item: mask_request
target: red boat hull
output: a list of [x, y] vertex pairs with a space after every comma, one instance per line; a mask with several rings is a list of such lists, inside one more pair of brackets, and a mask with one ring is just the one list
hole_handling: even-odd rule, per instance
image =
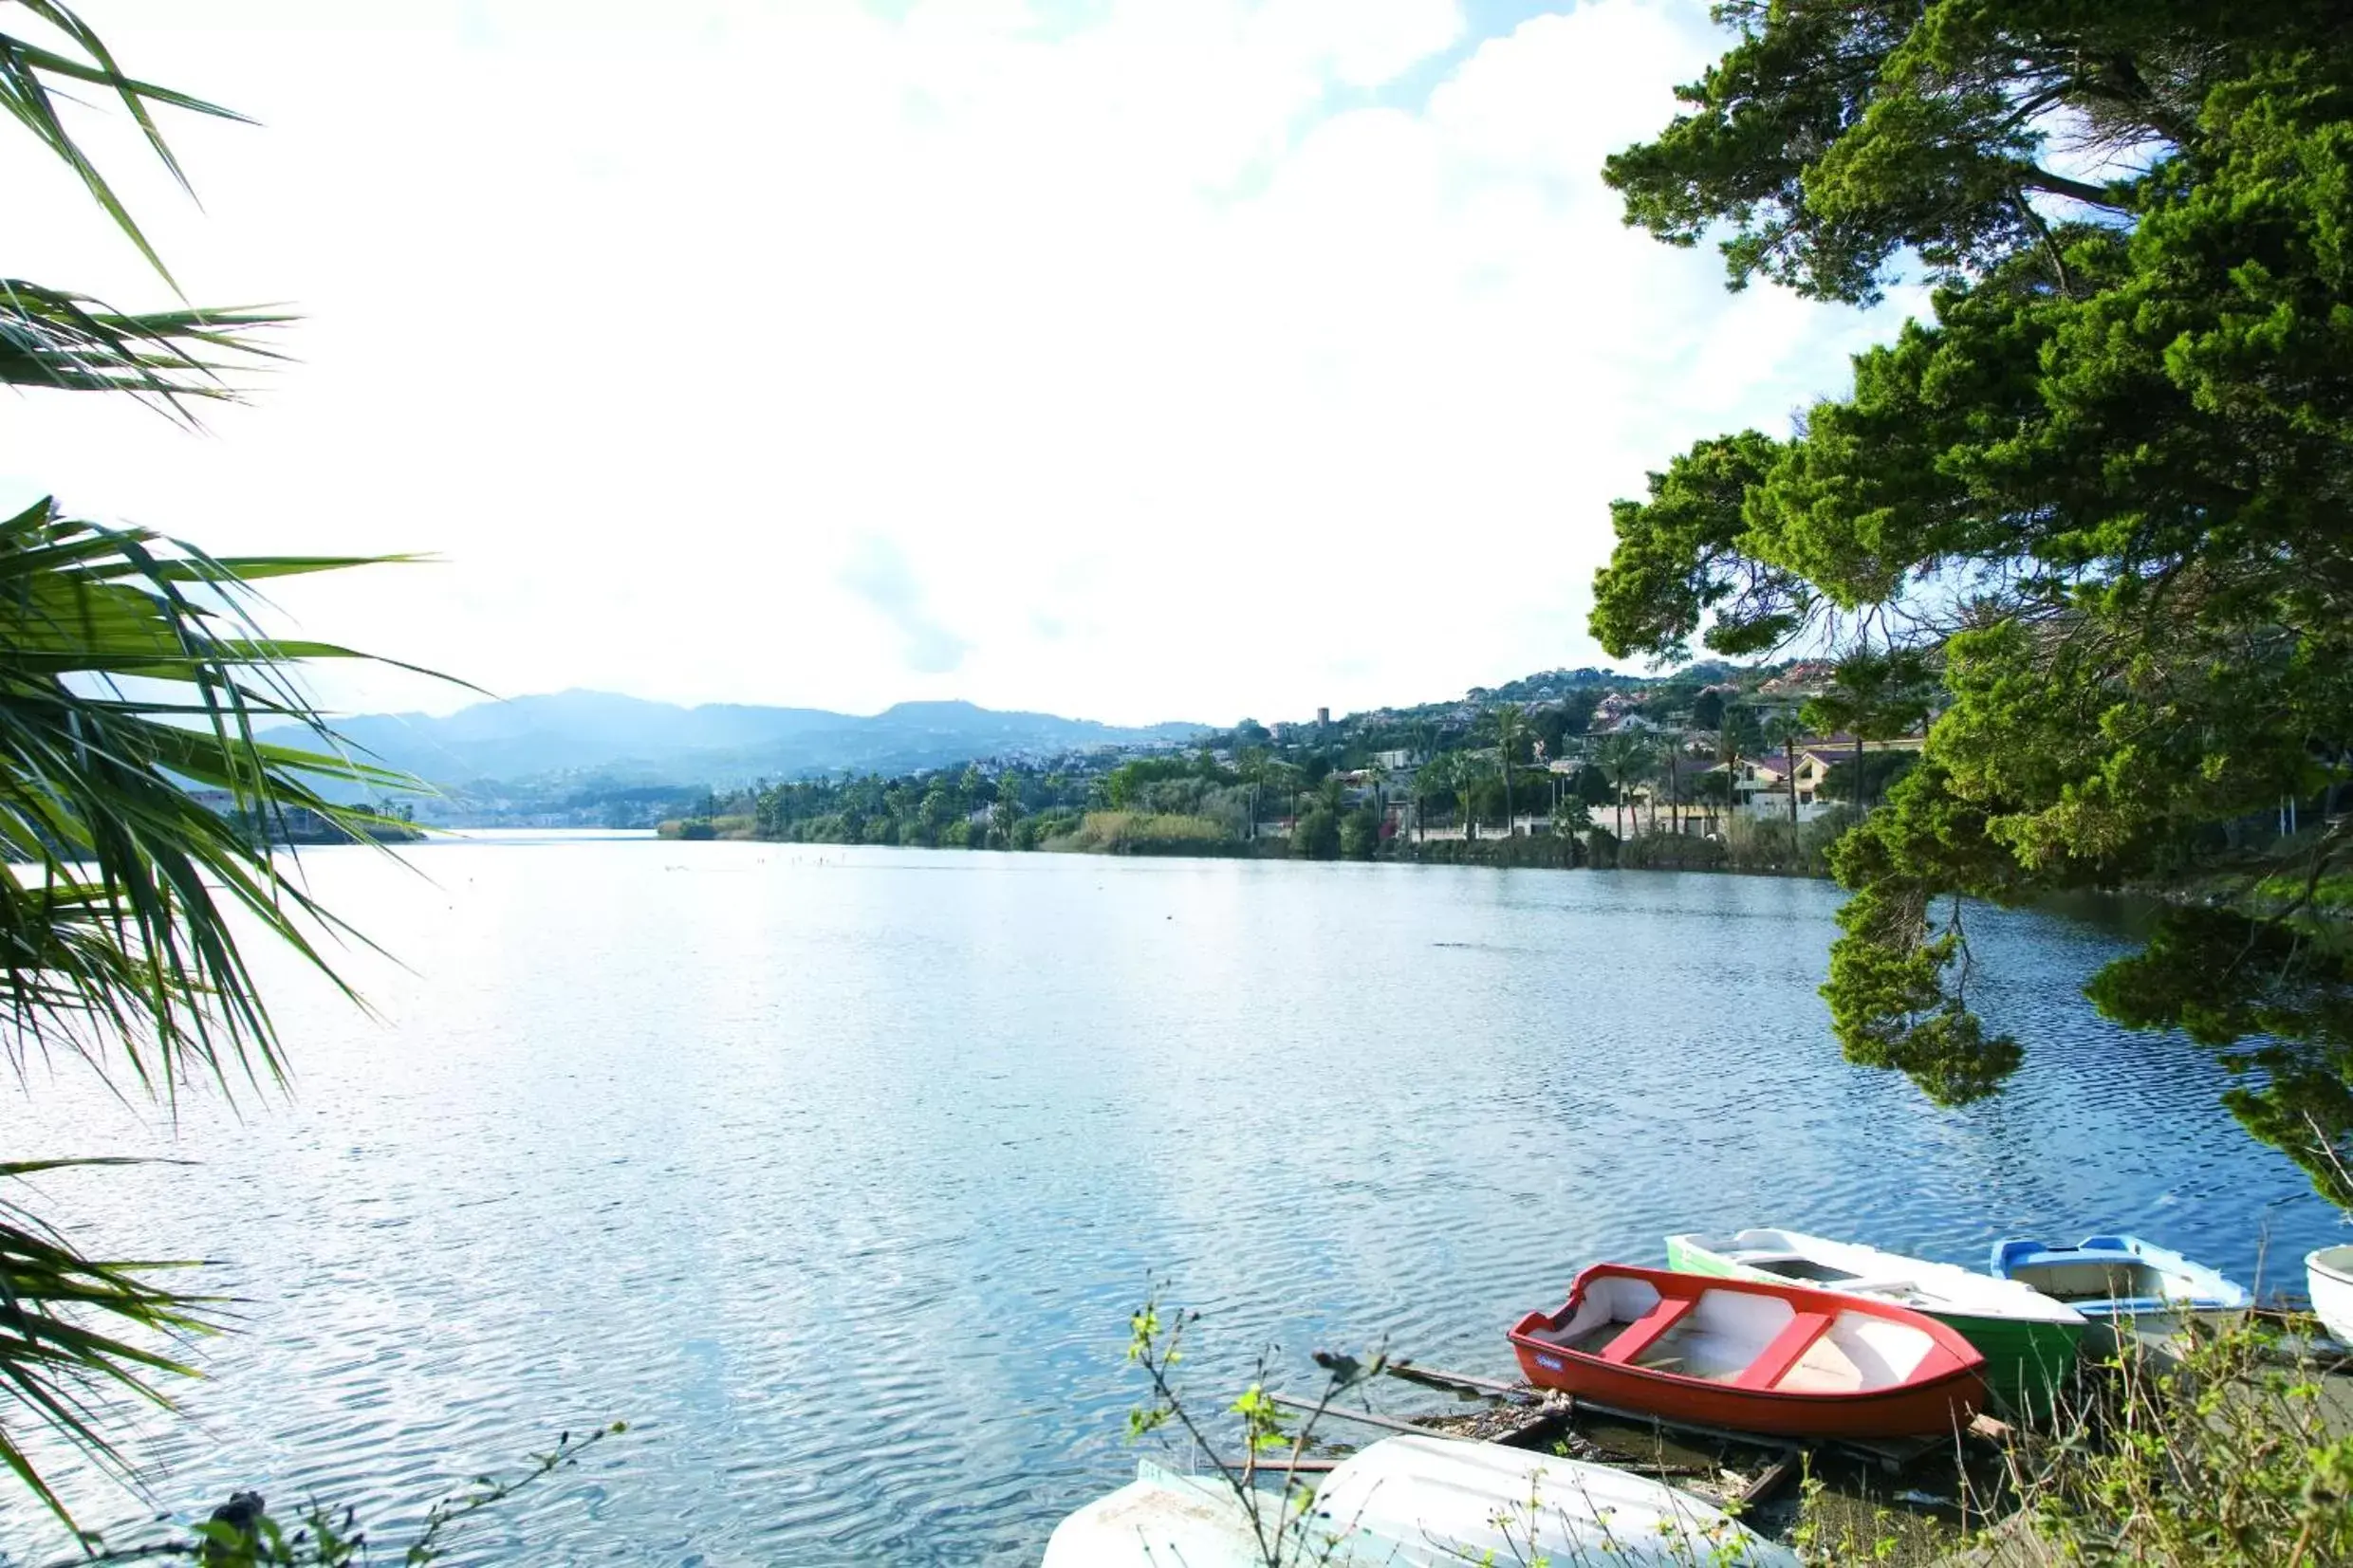
[[[1693, 1425], [1791, 1437], [1893, 1438], [1948, 1433], [1986, 1405], [1982, 1356], [1952, 1329], [1908, 1309], [1820, 1291], [1613, 1264], [1597, 1264], [1580, 1274], [1567, 1302], [1557, 1313], [1529, 1313], [1509, 1332], [1524, 1374], [1531, 1384]], [[1759, 1351], [1756, 1363], [1731, 1378], [1693, 1376], [1636, 1364], [1632, 1357], [1714, 1290], [1773, 1298], [1794, 1309], [1783, 1330]], [[1794, 1390], [1770, 1386], [1842, 1317], [1884, 1319], [1927, 1336], [1932, 1344], [1901, 1380], [1885, 1387], [1852, 1390]], [[1638, 1321], [1600, 1323], [1614, 1343], [1582, 1350], [1548, 1337], [1568, 1326], [1589, 1291], [1602, 1280], [1639, 1281], [1657, 1292], [1658, 1304]]]

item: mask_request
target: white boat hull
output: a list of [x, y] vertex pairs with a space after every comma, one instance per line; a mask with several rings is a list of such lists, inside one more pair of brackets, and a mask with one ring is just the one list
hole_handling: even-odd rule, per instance
[[2319, 1249], [2307, 1257], [2307, 1283], [2313, 1310], [2328, 1332], [2339, 1342], [2353, 1346], [2353, 1245]]
[[[1801, 1284], [1890, 1301], [1923, 1312], [2073, 1325], [2082, 1322], [2081, 1314], [2023, 1283], [1943, 1264], [1778, 1227], [1751, 1227], [1720, 1237], [1694, 1233], [1667, 1238], [1672, 1261], [1678, 1244], [1697, 1253]], [[1811, 1270], [1786, 1264], [1820, 1264]]]
[[[1709, 1503], [1655, 1481], [1604, 1467], [1491, 1444], [1402, 1435], [1374, 1444], [1338, 1466], [1319, 1489], [1311, 1508], [1291, 1522], [1284, 1559], [1351, 1568], [1437, 1568], [1483, 1561], [1640, 1564], [1719, 1564], [1726, 1568], [1799, 1568], [1794, 1554], [1757, 1536]], [[1041, 1568], [1239, 1568], [1263, 1561], [1257, 1533], [1285, 1529], [1282, 1498], [1271, 1488], [1253, 1497], [1259, 1523], [1217, 1477], [1176, 1475], [1146, 1459], [1138, 1480], [1067, 1516], [1049, 1539]]]

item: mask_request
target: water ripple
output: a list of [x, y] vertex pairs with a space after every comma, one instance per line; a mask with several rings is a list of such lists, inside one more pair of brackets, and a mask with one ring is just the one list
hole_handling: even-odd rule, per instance
[[[854, 852], [695, 845], [696, 876], [664, 874], [672, 845], [441, 844], [413, 853], [425, 879], [344, 851], [306, 856], [315, 887], [409, 966], [350, 960], [380, 1024], [272, 960], [269, 975], [302, 1081], [290, 1105], [186, 1104], [176, 1127], [139, 1117], [68, 1075], [2, 1110], [16, 1153], [171, 1153], [201, 1166], [59, 1173], [40, 1190], [84, 1242], [124, 1255], [211, 1256], [246, 1330], [193, 1347], [211, 1376], [132, 1445], [161, 1504], [198, 1513], [237, 1486], [353, 1503], [390, 1542], [439, 1494], [615, 1416], [634, 1430], [464, 1537], [456, 1560], [669, 1564], [1031, 1562], [1059, 1515], [1131, 1472], [1124, 1320], [1156, 1273], [1203, 1314], [1188, 1375], [1205, 1399], [1232, 1393], [1264, 1345], [1303, 1383], [1309, 1348], [1381, 1343], [1434, 1362], [1504, 1370], [1500, 1326], [1597, 1256], [1656, 1260], [1666, 1229], [1783, 1220], [1976, 1264], [1996, 1234], [2140, 1227], [2247, 1273], [2266, 1224], [2274, 1256], [2292, 1261], [2327, 1225], [2292, 1167], [2248, 1143], [2215, 1104], [2222, 1075], [2193, 1048], [2101, 1025], [2075, 994], [2115, 939], [2039, 915], [1987, 913], [1975, 936], [1987, 1006], [2032, 1048], [2013, 1094], [1957, 1113], [1838, 1061], [1818, 997], [1837, 895], [1818, 884], [1723, 877]], [[63, 1543], [14, 1500], [0, 1504], [0, 1565], [43, 1560]], [[84, 1478], [85, 1509], [121, 1530], [152, 1511]]]

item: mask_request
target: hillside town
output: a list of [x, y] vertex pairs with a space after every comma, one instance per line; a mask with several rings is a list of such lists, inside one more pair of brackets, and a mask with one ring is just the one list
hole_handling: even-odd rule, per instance
[[954, 847], [1365, 858], [1416, 858], [1540, 863], [1818, 870], [1826, 841], [1912, 766], [1930, 715], [1930, 687], [1912, 671], [1891, 671], [1870, 687], [1823, 661], [1756, 667], [1706, 663], [1660, 679], [1589, 668], [1547, 671], [1448, 701], [1263, 724], [1251, 719], [1189, 738], [1045, 755], [998, 755], [893, 778], [843, 775], [704, 787], [691, 808], [662, 822], [669, 836]]

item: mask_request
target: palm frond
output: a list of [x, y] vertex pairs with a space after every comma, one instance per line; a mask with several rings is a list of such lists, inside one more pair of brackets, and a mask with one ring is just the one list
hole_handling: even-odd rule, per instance
[[[336, 644], [269, 638], [252, 615], [260, 581], [365, 563], [350, 558], [214, 558], [152, 532], [70, 520], [46, 499], [0, 523], [0, 1053], [22, 1072], [28, 1053], [66, 1050], [170, 1098], [189, 1076], [284, 1077], [275, 1033], [234, 934], [244, 921], [296, 951], [349, 994], [320, 949], [324, 936], [359, 938], [283, 875], [269, 842], [298, 810], [364, 840], [388, 823], [370, 810], [337, 802], [330, 792], [354, 785], [373, 796], [421, 784], [349, 755], [293, 678], [300, 660], [359, 657]], [[205, 1301], [149, 1282], [157, 1264], [93, 1261], [13, 1203], [0, 1197], [0, 1463], [70, 1526], [72, 1522], [26, 1442], [42, 1426], [119, 1474], [126, 1473], [108, 1430], [123, 1396], [164, 1403], [152, 1377], [190, 1373], [159, 1346], [210, 1326]], [[187, 417], [181, 399], [234, 396], [223, 374], [274, 357], [256, 335], [289, 319], [268, 310], [119, 312], [79, 294], [19, 281], [0, 281], [0, 383], [139, 395]], [[155, 105], [238, 120], [221, 107], [125, 75], [101, 39], [62, 0], [0, 0], [63, 42], [52, 47], [0, 28], [0, 107], [64, 164], [176, 294], [177, 285], [113, 188], [71, 136], [58, 107], [77, 86], [110, 89], [176, 180], [189, 183], [150, 112]], [[0, 1184], [57, 1166], [52, 1163], [0, 1165]], [[303, 745], [260, 738], [270, 724], [293, 726]]]
[[57, 111], [57, 84], [60, 80], [108, 87], [118, 96], [160, 160], [185, 190], [189, 182], [147, 108], [153, 102], [213, 117], [244, 120], [231, 110], [128, 76], [120, 70], [102, 40], [68, 8], [52, 0], [0, 0], [15, 4], [60, 33], [83, 57], [79, 60], [6, 32], [0, 32], [0, 105], [76, 175], [91, 196], [161, 276], [176, 289], [168, 268], [97, 166], [74, 139]]
[[232, 370], [283, 358], [256, 339], [256, 334], [292, 323], [292, 315], [265, 309], [183, 310], [129, 314], [113, 311], [86, 297], [17, 279], [0, 279], [0, 383], [65, 389], [128, 392], [176, 405], [181, 397], [224, 398], [236, 395], [223, 377]]
[[[127, 1478], [129, 1468], [108, 1433], [110, 1411], [125, 1398], [165, 1407], [169, 1402], [150, 1380], [153, 1374], [196, 1374], [160, 1346], [217, 1328], [210, 1314], [217, 1300], [178, 1292], [153, 1283], [146, 1276], [190, 1264], [97, 1261], [83, 1255], [68, 1240], [12, 1201], [0, 1198], [0, 1397], [114, 1472]], [[22, 1424], [0, 1420], [0, 1463], [71, 1528], [71, 1516], [34, 1461]], [[139, 1163], [115, 1158], [0, 1163], [0, 1180], [13, 1181], [58, 1169]]]
[[[139, 529], [114, 529], [65, 518], [46, 500], [0, 524], [0, 854], [19, 863], [19, 875], [0, 878], [0, 1047], [21, 1067], [26, 1052], [63, 1047], [169, 1098], [192, 1071], [228, 1086], [232, 1067], [250, 1081], [284, 1074], [272, 1029], [228, 922], [237, 910], [334, 978], [318, 943], [322, 933], [352, 934], [283, 874], [266, 840], [294, 811], [306, 811], [362, 840], [388, 824], [373, 811], [331, 799], [330, 786], [356, 785], [372, 797], [421, 784], [348, 754], [291, 678], [291, 660], [361, 656], [334, 644], [271, 640], [250, 619], [249, 580], [361, 563], [346, 558], [213, 559]], [[306, 729], [313, 743], [293, 747], [258, 738], [271, 723]], [[209, 808], [194, 791], [217, 791], [229, 809]]]

